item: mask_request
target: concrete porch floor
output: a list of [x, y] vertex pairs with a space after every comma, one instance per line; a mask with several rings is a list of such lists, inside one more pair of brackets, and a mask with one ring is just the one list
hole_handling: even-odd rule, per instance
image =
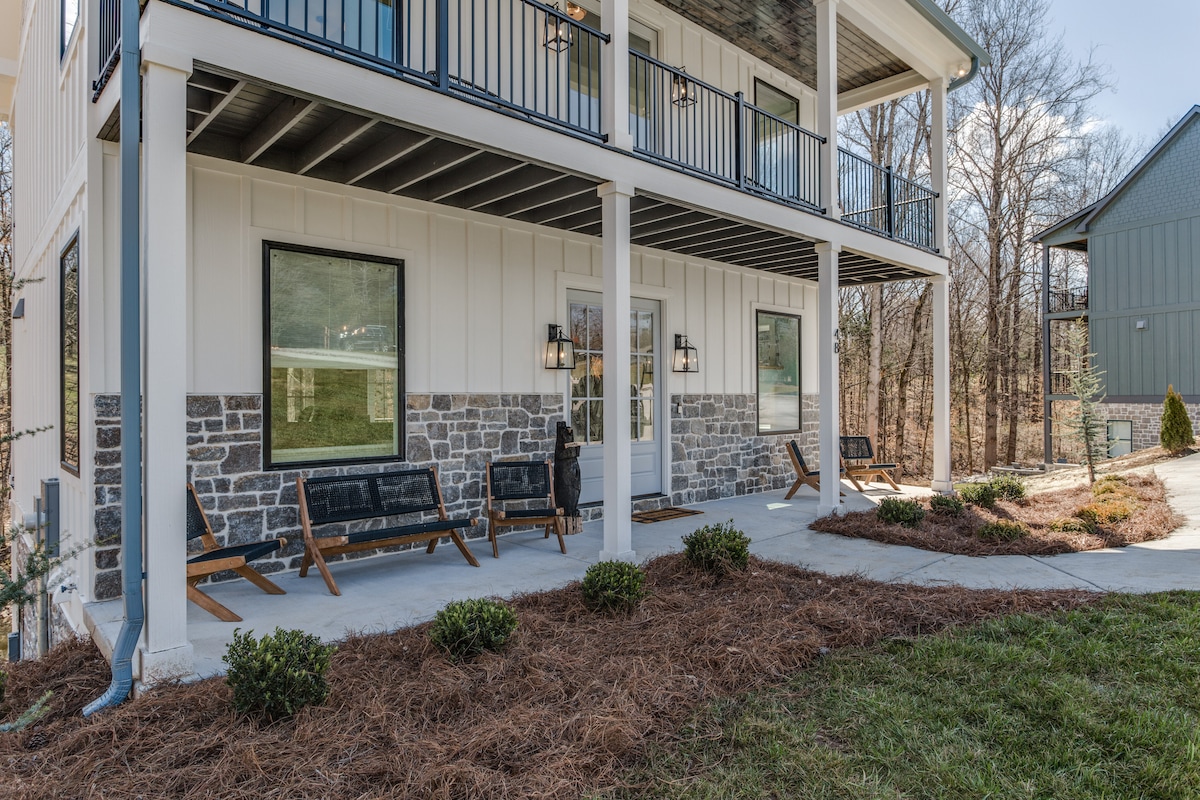
[[[691, 507], [703, 514], [649, 524], [633, 523], [633, 544], [639, 560], [682, 550], [681, 537], [703, 525], [731, 520], [752, 538], [751, 551], [759, 556], [832, 574], [857, 574], [879, 581], [939, 585], [954, 584], [975, 588], [1066, 588], [1142, 592], [1200, 588], [1200, 500], [1191, 489], [1200, 478], [1199, 454], [1155, 467], [1169, 490], [1171, 502], [1188, 521], [1168, 539], [1125, 548], [1047, 557], [1007, 556], [983, 557], [954, 556], [810, 531], [808, 525], [817, 517], [818, 495], [806, 486], [788, 501], [783, 490], [706, 502]], [[597, 561], [602, 542], [602, 521], [586, 523], [581, 534], [566, 537], [568, 556], [559, 552], [555, 538], [544, 539], [540, 530], [514, 532], [500, 537], [500, 559], [493, 559], [486, 539], [467, 542], [482, 566], [472, 568], [451, 544], [441, 543], [432, 556], [423, 549], [331, 564], [331, 570], [343, 596], [330, 595], [315, 568], [304, 579], [291, 571], [271, 576], [288, 594], [270, 596], [241, 580], [204, 587], [204, 591], [243, 617], [243, 623], [223, 623], [189, 602], [188, 627], [199, 677], [223, 673], [221, 659], [236, 627], [262, 635], [278, 627], [303, 629], [327, 641], [341, 639], [349, 632], [385, 632], [426, 621], [450, 600], [484, 596], [506, 596], [555, 588], [582, 578], [588, 566]], [[108, 653], [119, 629], [122, 603], [118, 600], [86, 606], [89, 627], [102, 651]], [[866, 510], [894, 492], [874, 489], [859, 494], [845, 485], [845, 510]], [[904, 486], [906, 495], [927, 494], [929, 490]]]

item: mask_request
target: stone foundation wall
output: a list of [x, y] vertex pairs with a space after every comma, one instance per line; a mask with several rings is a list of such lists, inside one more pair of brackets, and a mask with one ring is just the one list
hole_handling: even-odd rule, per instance
[[671, 396], [671, 436], [672, 482], [670, 496], [672, 505], [681, 505], [789, 487], [794, 479], [794, 470], [783, 448], [788, 439], [797, 439], [808, 461], [817, 463], [819, 395], [802, 395], [801, 432], [761, 436], [757, 430], [757, 396], [752, 394], [685, 394]]
[[[263, 470], [263, 415], [261, 395], [192, 395], [187, 402], [188, 478], [195, 486], [217, 539], [220, 544], [236, 544], [283, 536], [289, 543], [272, 557], [256, 560], [255, 567], [265, 574], [299, 567], [303, 549], [295, 481], [299, 475], [318, 476], [370, 472], [437, 464], [447, 512], [477, 516], [484, 504], [485, 463], [507, 456], [553, 457], [556, 423], [564, 417], [562, 395], [518, 394], [411, 394], [407, 396], [406, 461], [298, 470]], [[96, 576], [93, 596], [103, 600], [120, 595], [120, 465], [119, 396], [97, 397], [95, 469]], [[486, 537], [486, 522], [466, 531], [468, 538]], [[334, 557], [331, 561], [371, 555], [367, 552]], [[234, 578], [233, 573], [214, 576], [215, 580]]]
[[[1162, 416], [1162, 402], [1140, 404], [1116, 403], [1102, 403], [1101, 408], [1107, 420], [1132, 420], [1133, 449], [1137, 450], [1160, 445], [1160, 436]], [[1184, 404], [1193, 425], [1193, 431], [1200, 441], [1200, 434], [1197, 430], [1197, 426], [1200, 422], [1200, 404]]]
[[[261, 395], [191, 395], [187, 404], [188, 478], [195, 486], [220, 544], [236, 544], [283, 536], [290, 543], [272, 557], [255, 561], [256, 568], [266, 574], [299, 567], [303, 549], [295, 485], [298, 475], [317, 476], [369, 472], [437, 464], [448, 513], [478, 515], [485, 502], [485, 463], [507, 456], [552, 458], [556, 423], [564, 417], [563, 397], [558, 394], [408, 394], [405, 462], [296, 470], [263, 470], [263, 412]], [[790, 487], [794, 472], [782, 446], [787, 439], [798, 438], [807, 458], [817, 461], [818, 395], [803, 395], [801, 432], [768, 436], [757, 434], [757, 399], [753, 394], [683, 394], [670, 397], [672, 478], [669, 495], [634, 501], [636, 511]], [[94, 457], [95, 599], [109, 599], [120, 595], [120, 401], [118, 396], [97, 396]], [[486, 538], [486, 521], [465, 532], [470, 539]], [[603, 507], [595, 505], [583, 509], [584, 520], [600, 519]], [[367, 556], [370, 552], [336, 557], [332, 560]], [[213, 580], [236, 577], [226, 573]]]
[[[38, 658], [38, 641], [41, 624], [40, 603], [34, 603], [21, 607], [19, 624], [14, 620], [14, 630], [20, 629], [21, 634], [21, 659], [29, 659]], [[56, 644], [76, 636], [61, 606], [53, 603], [53, 594], [59, 583], [52, 583], [47, 586], [49, 593], [46, 605], [49, 617], [47, 650]], [[34, 544], [33, 538], [22, 533], [11, 537], [11, 554], [15, 563], [23, 565]], [[42, 588], [40, 584], [28, 586], [27, 590], [36, 591]]]

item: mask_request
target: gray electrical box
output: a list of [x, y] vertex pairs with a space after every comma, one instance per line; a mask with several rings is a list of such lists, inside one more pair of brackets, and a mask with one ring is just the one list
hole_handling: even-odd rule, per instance
[[60, 513], [60, 481], [56, 478], [41, 480], [41, 510], [44, 515], [44, 523], [40, 539], [44, 544], [46, 553], [51, 557], [58, 557], [60, 553], [61, 520]]

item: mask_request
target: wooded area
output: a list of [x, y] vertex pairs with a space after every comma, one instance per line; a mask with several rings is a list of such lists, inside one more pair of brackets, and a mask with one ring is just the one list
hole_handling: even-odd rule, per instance
[[[946, 11], [990, 53], [993, 63], [949, 97], [949, 231], [953, 454], [954, 474], [978, 472], [998, 463], [1041, 462], [1042, 374], [1040, 338], [1041, 250], [1030, 241], [1035, 233], [1102, 196], [1132, 166], [1135, 147], [1121, 131], [1089, 118], [1089, 101], [1108, 85], [1107, 69], [1092, 62], [1073, 63], [1060, 37], [1047, 27], [1048, 0], [945, 0]], [[842, 430], [872, 436], [884, 460], [898, 462], [908, 475], [927, 475], [932, 468], [930, 295], [926, 282], [912, 281], [843, 290], [841, 313]], [[924, 91], [841, 118], [842, 144], [914, 181], [929, 182], [930, 106], [928, 93]], [[10, 131], [0, 124], [0, 349], [3, 353], [0, 434], [10, 433], [8, 340], [11, 334], [12, 262], [12, 164]], [[1071, 289], [1085, 282], [1081, 255], [1055, 254], [1051, 289]], [[0, 476], [9, 474], [9, 447], [0, 445]]]
[[[945, 9], [990, 55], [993, 63], [949, 96], [948, 256], [950, 260], [950, 329], [954, 474], [977, 472], [997, 464], [1042, 462], [1041, 252], [1032, 236], [1104, 195], [1132, 167], [1133, 145], [1121, 131], [1091, 120], [1089, 102], [1109, 84], [1106, 68], [1093, 62], [1073, 63], [1060, 35], [1047, 28], [1048, 0], [946, 0]], [[932, 470], [930, 291], [924, 281], [843, 289], [841, 312], [842, 429], [874, 436], [885, 460], [898, 462], [909, 475], [927, 475]], [[911, 179], [929, 182], [929, 94], [923, 91], [841, 118], [839, 135], [845, 145]], [[1082, 257], [1054, 256], [1050, 289], [1065, 289], [1086, 283]]]

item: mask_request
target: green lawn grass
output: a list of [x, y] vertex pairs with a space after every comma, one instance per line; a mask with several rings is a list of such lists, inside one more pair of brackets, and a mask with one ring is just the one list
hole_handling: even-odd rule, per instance
[[785, 687], [712, 706], [683, 731], [681, 746], [656, 750], [645, 766], [625, 777], [639, 788], [616, 796], [676, 798], [1054, 798], [1200, 798], [1200, 593], [1173, 593], [1148, 597], [1112, 596], [1099, 605], [1050, 618], [1018, 616], [938, 635], [830, 655]]

